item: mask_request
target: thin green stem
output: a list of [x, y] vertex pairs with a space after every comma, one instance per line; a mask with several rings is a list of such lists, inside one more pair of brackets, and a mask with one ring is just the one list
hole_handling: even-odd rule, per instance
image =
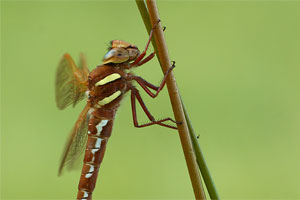
[[191, 121], [186, 110], [183, 102], [181, 98], [181, 100], [186, 120], [190, 135], [193, 145], [197, 160], [198, 165], [199, 167], [206, 186], [208, 192], [211, 199], [220, 199], [220, 197], [218, 195], [215, 185], [211, 176], [202, 152], [200, 146], [193, 128], [192, 125]]
[[[190, 137], [193, 145], [193, 149], [196, 155], [198, 167], [199, 167], [202, 175], [209, 194], [211, 199], [220, 199], [217, 192], [215, 185], [211, 176], [209, 172], [209, 170], [206, 164], [204, 157], [197, 139], [189, 117], [186, 110], [183, 102], [181, 98], [180, 97], [185, 117], [189, 131]], [[144, 22], [146, 28], [149, 34], [152, 28], [148, 11], [143, 0], [136, 0], [136, 2]], [[155, 40], [153, 36], [152, 43], [152, 44], [155, 50], [155, 52], [157, 52], [157, 48]], [[157, 57], [160, 63], [161, 65], [160, 57]]]
[[[178, 125], [178, 130], [182, 146], [188, 169], [196, 200], [197, 199], [206, 199], [204, 190], [202, 185], [201, 178], [194, 151], [191, 139], [189, 135], [189, 132], [185, 118], [175, 78], [172, 72], [171, 72], [166, 81], [175, 119], [183, 123]], [[154, 29], [154, 36], [156, 41], [152, 40], [152, 43], [154, 47], [161, 65], [164, 74], [171, 65], [166, 43], [164, 37], [160, 24], [158, 28]], [[147, 10], [144, 1], [135, 0], [138, 6], [140, 11], [146, 27], [149, 33], [153, 25], [160, 19], [157, 8], [155, 0], [148, 0], [146, 1], [149, 13]]]

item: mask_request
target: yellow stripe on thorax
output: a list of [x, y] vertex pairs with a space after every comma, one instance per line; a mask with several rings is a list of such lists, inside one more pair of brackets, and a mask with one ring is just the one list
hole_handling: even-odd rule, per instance
[[112, 73], [114, 74], [111, 74], [107, 76], [103, 79], [99, 81], [95, 84], [95, 86], [102, 85], [104, 85], [108, 83], [116, 80], [122, 77], [121, 76], [121, 75], [117, 73]]
[[117, 98], [121, 95], [121, 91], [116, 91], [116, 92], [109, 96], [103, 99], [98, 102], [98, 105], [101, 106], [105, 105], [111, 102]]

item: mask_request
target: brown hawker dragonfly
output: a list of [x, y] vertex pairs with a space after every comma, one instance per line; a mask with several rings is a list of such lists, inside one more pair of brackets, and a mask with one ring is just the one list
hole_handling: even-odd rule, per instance
[[[154, 99], [164, 86], [168, 75], [175, 66], [174, 63], [166, 73], [159, 87], [152, 84], [140, 77], [126, 71], [129, 69], [143, 65], [154, 57], [154, 52], [145, 58], [146, 52], [152, 37], [153, 29], [152, 29], [145, 49], [141, 54], [136, 46], [121, 40], [112, 40], [108, 53], [104, 56], [102, 65], [98, 66], [89, 73], [84, 57], [82, 55], [80, 64], [78, 68], [69, 54], [65, 54], [59, 64], [56, 74], [56, 99], [57, 107], [62, 110], [71, 104], [75, 105], [87, 95], [87, 102], [70, 134], [59, 170], [60, 175], [64, 166], [71, 165], [78, 158], [85, 148], [84, 162], [79, 183], [77, 199], [91, 199], [96, 182], [100, 165], [103, 159], [108, 140], [111, 135], [115, 114], [125, 93], [131, 90], [131, 102], [134, 127], [144, 127], [156, 124], [166, 127], [176, 129], [176, 126], [165, 124], [166, 121], [176, 122], [170, 118], [166, 118], [158, 121], [151, 115], [143, 101], [137, 89], [131, 83], [135, 81]], [[136, 112], [136, 98], [151, 122], [144, 124], [138, 124]], [[150, 89], [155, 90], [154, 94]]]

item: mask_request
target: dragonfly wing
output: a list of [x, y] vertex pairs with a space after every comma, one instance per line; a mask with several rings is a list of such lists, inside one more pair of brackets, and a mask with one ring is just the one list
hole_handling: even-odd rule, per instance
[[75, 124], [69, 136], [66, 146], [59, 169], [59, 175], [61, 174], [62, 170], [65, 166], [71, 167], [72, 168], [73, 163], [77, 160], [84, 151], [86, 145], [87, 139], [88, 123], [89, 117], [88, 112], [90, 108], [87, 104], [80, 114], [78, 119]]
[[74, 61], [69, 54], [65, 54], [61, 60], [58, 66], [56, 73], [55, 89], [56, 95], [56, 103], [58, 108], [62, 110], [72, 103], [74, 107], [80, 100], [84, 99], [85, 94], [86, 89], [87, 90], [88, 71], [85, 60], [82, 55], [80, 67], [77, 67]]
[[88, 75], [89, 74], [89, 70], [87, 66], [87, 63], [85, 54], [81, 53], [80, 55], [80, 59], [79, 68], [82, 69], [83, 73], [87, 74]]

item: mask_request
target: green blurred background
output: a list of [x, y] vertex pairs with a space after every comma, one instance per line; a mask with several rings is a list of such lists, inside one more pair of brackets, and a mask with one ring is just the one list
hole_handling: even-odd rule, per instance
[[[176, 60], [175, 74], [179, 88], [193, 123], [194, 128], [200, 136], [200, 143], [221, 198], [226, 199], [293, 199], [300, 198], [300, 77], [300, 2], [249, 2], [195, 1], [185, 2], [158, 1], [162, 24], [167, 27], [165, 34], [172, 60]], [[62, 177], [57, 177], [59, 161], [68, 134], [85, 102], [80, 103], [75, 109], [71, 108], [61, 111], [56, 108], [54, 94], [54, 76], [57, 65], [62, 55], [67, 51], [77, 60], [81, 51], [87, 55], [90, 70], [99, 64], [111, 39], [122, 39], [135, 44], [143, 49], [148, 38], [144, 25], [134, 1], [30, 1], [1, 1], [1, 199], [75, 199], [80, 170], [65, 172]], [[128, 95], [123, 102], [116, 119], [115, 125], [101, 169], [93, 199], [193, 199], [193, 194], [178, 134], [173, 130], [160, 127], [151, 127], [139, 129], [133, 127]], [[155, 101], [141, 92], [152, 113], [159, 118], [172, 116], [169, 100], [165, 89]], [[156, 59], [134, 71], [150, 82], [158, 84], [163, 75]], [[140, 110], [140, 122], [147, 120]]]

